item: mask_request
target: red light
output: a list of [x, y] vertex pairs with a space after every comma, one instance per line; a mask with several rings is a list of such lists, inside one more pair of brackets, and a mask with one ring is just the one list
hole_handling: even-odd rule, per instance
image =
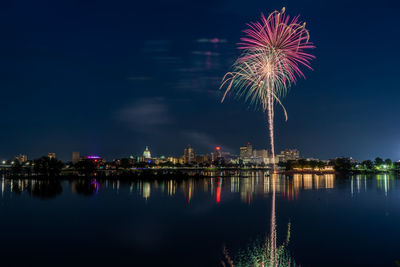
[[216, 202], [218, 203], [220, 202], [221, 194], [221, 187], [219, 186], [219, 182], [216, 189]]
[[218, 146], [216, 148], [216, 150], [220, 151], [218, 150], [222, 149]]

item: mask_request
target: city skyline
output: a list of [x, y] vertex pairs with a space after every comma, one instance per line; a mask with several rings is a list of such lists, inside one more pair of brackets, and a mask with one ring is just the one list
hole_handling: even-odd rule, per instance
[[[276, 123], [277, 150], [295, 146], [307, 157], [331, 158], [338, 156], [350, 156], [360, 159], [371, 159], [377, 156], [400, 159], [400, 127], [391, 119], [399, 112], [397, 101], [400, 97], [395, 73], [399, 55], [395, 53], [385, 56], [380, 53], [370, 53], [378, 48], [371, 36], [385, 36], [386, 40], [378, 45], [386, 51], [396, 51], [399, 37], [390, 33], [396, 32], [396, 12], [400, 3], [385, 0], [379, 4], [369, 1], [349, 3], [343, 0], [332, 3], [281, 1], [254, 1], [238, 10], [239, 3], [234, 1], [230, 7], [218, 2], [189, 1], [172, 1], [166, 4], [159, 1], [135, 4], [117, 1], [112, 8], [104, 1], [73, 4], [61, 1], [56, 3], [23, 1], [4, 4], [0, 18], [3, 40], [0, 45], [3, 61], [0, 82], [3, 100], [9, 104], [0, 106], [3, 124], [0, 133], [0, 158], [10, 158], [19, 153], [29, 154], [34, 158], [54, 150], [60, 158], [69, 158], [71, 151], [92, 152], [111, 158], [141, 150], [144, 144], [151, 144], [155, 153], [179, 153], [184, 145], [189, 143], [201, 151], [207, 151], [222, 143], [230, 151], [248, 141], [259, 147], [267, 147], [265, 117], [259, 112], [247, 109], [232, 97], [225, 104], [219, 104], [222, 94], [218, 89], [221, 79], [239, 53], [236, 48], [247, 22], [257, 20], [261, 12], [280, 10], [284, 5], [292, 14], [301, 14], [308, 25], [315, 47], [314, 73], [306, 72], [307, 80], [300, 80], [284, 101], [290, 118], [285, 123], [281, 114], [277, 114]], [[374, 18], [365, 22], [364, 17]]]
[[[69, 158], [66, 159], [57, 157], [55, 152], [49, 152], [40, 156], [35, 158], [23, 153], [16, 154], [10, 158], [0, 158], [0, 163], [3, 164], [16, 161], [25, 162], [47, 156], [50, 159], [55, 159], [74, 164], [83, 159], [103, 159], [109, 162], [124, 159], [137, 159], [142, 158], [144, 162], [155, 159], [168, 158], [168, 161], [173, 160], [174, 164], [179, 162], [181, 159], [181, 164], [188, 164], [192, 163], [197, 164], [203, 161], [208, 162], [213, 162], [218, 158], [223, 158], [228, 161], [235, 160], [233, 161], [242, 160], [244, 164], [250, 163], [258, 165], [262, 163], [267, 164], [271, 164], [271, 158], [272, 156], [268, 148], [256, 147], [248, 141], [247, 144], [242, 145], [234, 151], [226, 151], [223, 147], [218, 145], [211, 151], [203, 151], [199, 152], [189, 144], [184, 147], [180, 154], [174, 154], [166, 153], [156, 154], [150, 151], [151, 146], [144, 146], [145, 148], [142, 152], [134, 153], [126, 153], [113, 158], [108, 158], [101, 154], [89, 152], [90, 153], [82, 153], [79, 151], [72, 151]], [[285, 162], [289, 160], [293, 160], [304, 159], [308, 161], [325, 161], [325, 162], [339, 158], [347, 158], [355, 162], [372, 161], [378, 159], [376, 158], [393, 160], [393, 162], [400, 162], [400, 159], [395, 159], [377, 156], [370, 159], [358, 159], [351, 157], [338, 156], [331, 158], [324, 158], [304, 156], [298, 149], [293, 147], [291, 148], [286, 148], [277, 151], [275, 158], [277, 162]], [[259, 163], [257, 159], [262, 159]]]
[[397, 79], [400, 37], [398, 33], [400, 2], [391, 0], [318, 1], [314, 0], [151, 0], [147, 1], [105, 0], [20, 0], [0, 2], [0, 121], [0, 224], [1, 234], [0, 257], [3, 266], [84, 266], [260, 267], [331, 266], [400, 266], [399, 246], [400, 232], [400, 125], [396, 120], [400, 112], [400, 92]]
[[[10, 156], [0, 156], [0, 161], [4, 161], [11, 160], [19, 156], [27, 156], [29, 160], [43, 156], [46, 156], [50, 154], [56, 154], [58, 159], [66, 162], [71, 161], [71, 152], [72, 154], [76, 151], [62, 152], [56, 152], [53, 150], [49, 150], [51, 151], [35, 152], [30, 154], [28, 153], [19, 151], [14, 153], [11, 152]], [[114, 159], [127, 158], [131, 156], [137, 156], [142, 155], [146, 147], [151, 148], [151, 145], [144, 145], [142, 151], [126, 151], [119, 154], [112, 154], [115, 155], [111, 157], [101, 153], [90, 151], [79, 151], [80, 154], [88, 156], [93, 155], [100, 155], [108, 160]], [[353, 158], [359, 161], [366, 160], [374, 160], [377, 156], [384, 159], [388, 158], [394, 161], [400, 161], [400, 157], [393, 158], [381, 155], [376, 155], [369, 158], [357, 158], [353, 156], [349, 153], [346, 155], [338, 155], [327, 158], [323, 158], [316, 155], [306, 154], [302, 152], [302, 158], [309, 159], [307, 158], [315, 159], [319, 159], [326, 160], [343, 157], [344, 158]], [[152, 158], [155, 158], [165, 156], [179, 157], [184, 156], [185, 152], [184, 151], [189, 144], [181, 145], [180, 147], [182, 151], [175, 152], [161, 151], [161, 152], [156, 148], [157, 153], [150, 152], [156, 156]], [[240, 156], [240, 149], [244, 144], [243, 144], [238, 147], [234, 149], [228, 148], [230, 150], [223, 150], [236, 156]], [[299, 149], [295, 147], [287, 147], [280, 145], [277, 147], [283, 147], [278, 149], [276, 155], [278, 156], [280, 152], [289, 149]], [[196, 155], [204, 155], [209, 154], [216, 151], [212, 150], [205, 151], [204, 149], [199, 152], [196, 149]], [[263, 146], [265, 147], [255, 146], [258, 150], [263, 150], [270, 151], [267, 145]], [[225, 147], [218, 144], [213, 148], [220, 147], [222, 150]]]

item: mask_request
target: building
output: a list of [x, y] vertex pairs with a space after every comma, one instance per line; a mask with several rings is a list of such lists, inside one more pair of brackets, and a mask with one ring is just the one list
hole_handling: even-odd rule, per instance
[[266, 158], [268, 158], [268, 150], [266, 149], [262, 149], [260, 150], [253, 150], [253, 157]]
[[276, 164], [281, 163], [287, 162], [289, 159], [287, 159], [287, 157], [285, 155], [281, 154], [277, 155], [276, 154], [275, 161]]
[[251, 158], [253, 154], [253, 149], [251, 144], [249, 142], [246, 146], [242, 147], [240, 147], [240, 159], [243, 160], [248, 159], [246, 158]]
[[206, 154], [202, 155], [195, 155], [195, 162], [198, 164], [207, 164], [211, 163], [211, 158], [209, 154]]
[[269, 154], [267, 149], [258, 149], [260, 150], [253, 149], [253, 146], [249, 143], [245, 146], [240, 148], [240, 154], [239, 158], [241, 163], [246, 164], [253, 164], [260, 165], [265, 164], [269, 164], [273, 161], [269, 158]]
[[48, 158], [51, 159], [56, 159], [56, 153], [50, 152], [48, 154]]
[[27, 161], [27, 155], [24, 155], [20, 154], [16, 156], [14, 160], [19, 162], [21, 164]]
[[94, 163], [97, 169], [103, 169], [105, 164], [106, 164], [106, 160], [103, 158], [97, 155], [88, 155], [81, 158], [80, 159], [80, 160], [85, 161], [90, 161]]
[[203, 164], [204, 162], [204, 160], [203, 155], [195, 155], [195, 162], [198, 164]]
[[268, 150], [266, 149], [262, 149], [258, 150], [253, 150], [252, 161], [258, 164], [264, 163], [265, 164], [269, 164], [269, 157]]
[[279, 161], [282, 162], [286, 162], [290, 160], [296, 160], [300, 158], [300, 155], [298, 150], [296, 149], [286, 149], [282, 151], [281, 152], [278, 156], [279, 156]]
[[225, 152], [223, 152], [220, 146], [217, 146], [214, 152], [211, 153], [212, 163], [216, 164], [217, 165], [221, 165], [225, 163], [225, 157], [224, 159]]
[[72, 152], [72, 163], [75, 164], [80, 161], [80, 152]]
[[146, 148], [144, 152], [143, 153], [143, 158], [147, 160], [150, 159], [151, 159], [151, 154], [149, 149], [147, 145]]
[[195, 160], [195, 156], [194, 149], [188, 145], [188, 147], [184, 149], [184, 163], [186, 164], [190, 164], [194, 162]]
[[168, 162], [169, 162], [173, 164], [177, 164], [179, 161], [179, 159], [174, 157], [169, 157], [167, 158]]
[[221, 158], [222, 156], [222, 151], [220, 146], [218, 146], [216, 147], [215, 156], [217, 158]]

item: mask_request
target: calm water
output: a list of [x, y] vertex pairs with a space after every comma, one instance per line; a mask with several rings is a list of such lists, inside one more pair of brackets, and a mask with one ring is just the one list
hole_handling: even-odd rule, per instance
[[297, 175], [289, 178], [281, 176], [274, 179], [264, 176], [262, 172], [245, 173], [243, 177], [236, 176], [179, 181], [174, 180], [125, 182], [111, 179], [107, 180], [41, 181], [1, 179], [0, 231], [0, 266], [221, 266], [224, 245], [232, 257], [252, 246], [259, 239], [262, 243], [271, 230], [272, 189], [276, 191], [275, 206], [277, 241], [278, 246], [285, 241], [290, 221], [290, 239], [287, 248], [292, 258], [302, 266], [352, 266], [357, 265], [396, 266], [395, 261], [400, 259], [400, 180], [391, 175], [359, 176], [339, 179], [332, 175]]

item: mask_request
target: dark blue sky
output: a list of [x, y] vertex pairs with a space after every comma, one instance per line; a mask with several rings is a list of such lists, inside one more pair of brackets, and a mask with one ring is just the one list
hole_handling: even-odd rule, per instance
[[[132, 154], [141, 154], [147, 144], [155, 155], [181, 155], [188, 142], [200, 153], [210, 152], [217, 144], [232, 152], [238, 153], [239, 147], [249, 141], [259, 148], [267, 147], [268, 137], [263, 114], [234, 99], [220, 105], [219, 81], [239, 54], [236, 45], [247, 22], [258, 20], [261, 12], [268, 13], [285, 5], [288, 14], [301, 16], [310, 31], [312, 41], [318, 47], [313, 51], [317, 58], [312, 64], [314, 71], [304, 71], [308, 79], [300, 80], [284, 100], [290, 119], [286, 123], [278, 107], [275, 121], [277, 149], [298, 148], [303, 156], [325, 159], [338, 156], [352, 156], [360, 160], [379, 156], [400, 160], [399, 88], [398, 81], [400, 5], [397, 1], [293, 1], [236, 0], [212, 1], [203, 0], [173, 1], [15, 1], [0, 2], [0, 74], [1, 102], [0, 159], [10, 158], [21, 152], [34, 158], [52, 151], [65, 160], [71, 159], [71, 152], [98, 153], [109, 159]], [[219, 42], [210, 42], [217, 37]]]

